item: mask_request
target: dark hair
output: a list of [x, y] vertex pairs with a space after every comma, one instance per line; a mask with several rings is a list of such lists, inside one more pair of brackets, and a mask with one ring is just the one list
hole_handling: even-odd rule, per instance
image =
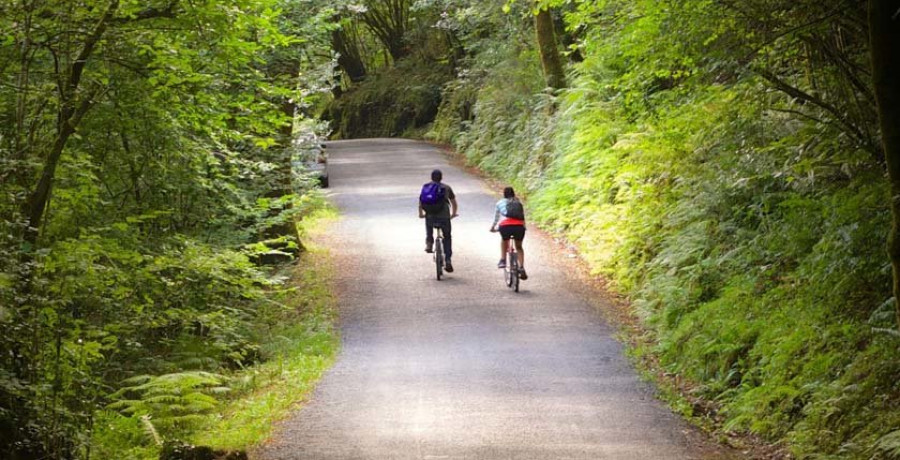
[[431, 177], [432, 181], [438, 182], [442, 180], [442, 174], [441, 170], [437, 169], [436, 169], [431, 172]]
[[508, 198], [507, 199], [515, 197], [515, 193], [513, 188], [511, 187], [505, 187], [503, 192], [504, 198]]

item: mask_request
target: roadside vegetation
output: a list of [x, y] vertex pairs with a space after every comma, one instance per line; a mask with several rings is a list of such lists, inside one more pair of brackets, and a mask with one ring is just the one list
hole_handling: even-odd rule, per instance
[[211, 372], [190, 372], [133, 378], [119, 392], [122, 397], [98, 415], [91, 442], [94, 458], [137, 459], [156, 459], [163, 450], [187, 446], [205, 446], [217, 452], [244, 452], [268, 439], [282, 419], [307, 396], [321, 375], [331, 364], [338, 348], [338, 339], [335, 327], [336, 307], [332, 289], [333, 269], [328, 252], [316, 243], [321, 231], [335, 218], [335, 210], [324, 204], [302, 221], [301, 230], [307, 249], [295, 265], [282, 269], [277, 276], [284, 277], [283, 286], [266, 309], [258, 313], [251, 326], [256, 332], [259, 357], [257, 363], [230, 370]]
[[369, 0], [360, 2], [322, 2], [322, 9], [334, 9], [332, 20], [338, 26], [331, 31], [330, 46], [336, 57], [337, 72], [331, 100], [325, 107], [321, 117], [331, 123], [334, 138], [399, 137], [420, 137], [434, 119], [440, 104], [442, 86], [453, 78], [456, 60], [461, 52], [460, 44], [451, 32], [435, 25], [442, 21], [440, 4], [410, 0]]
[[[552, 2], [561, 37], [574, 34], [574, 46], [558, 48], [568, 59], [566, 88], [551, 89], [528, 20], [508, 28], [489, 22], [469, 32], [470, 53], [456, 80], [446, 85], [440, 110], [429, 137], [453, 145], [474, 164], [526, 191], [532, 218], [573, 242], [592, 269], [628, 296], [649, 337], [637, 353], [658, 366], [688, 403], [679, 405], [688, 416], [705, 418], [724, 432], [750, 433], [801, 458], [900, 458], [900, 346], [886, 237], [891, 226], [890, 194], [871, 81], [865, 2], [748, 2], [614, 1], [596, 2]], [[470, 23], [471, 11], [455, 8], [460, 27]], [[479, 11], [492, 9], [486, 1]]]
[[323, 137], [418, 136], [455, 146], [472, 164], [513, 185], [528, 199], [530, 218], [575, 243], [591, 269], [627, 296], [645, 335], [635, 353], [683, 400], [676, 407], [722, 432], [751, 435], [799, 458], [900, 459], [900, 224], [900, 147], [900, 84], [893, 67], [900, 59], [896, 0], [599, 0], [364, 0], [356, 1], [0, 0], [0, 331], [0, 458], [151, 458], [167, 443], [183, 442], [237, 450], [262, 441], [275, 420], [306, 391], [334, 352], [325, 255], [311, 249], [298, 229], [324, 208], [315, 182], [297, 155]]
[[0, 332], [0, 459], [155, 458], [162, 444], [197, 441], [234, 449], [258, 442], [289, 404], [299, 398], [330, 359], [335, 347], [323, 255], [309, 255], [298, 225], [320, 212], [326, 204], [296, 155], [327, 132], [310, 113], [327, 90], [332, 57], [303, 53], [328, 39], [328, 23], [295, 3], [264, 0], [197, 2], [112, 0], [34, 1], [0, 1]]

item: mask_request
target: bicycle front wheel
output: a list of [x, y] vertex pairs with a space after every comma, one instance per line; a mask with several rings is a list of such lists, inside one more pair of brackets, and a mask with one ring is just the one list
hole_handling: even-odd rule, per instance
[[443, 256], [442, 240], [438, 238], [435, 242], [434, 257], [436, 268], [436, 278], [439, 282], [442, 277], [443, 272], [444, 254]]

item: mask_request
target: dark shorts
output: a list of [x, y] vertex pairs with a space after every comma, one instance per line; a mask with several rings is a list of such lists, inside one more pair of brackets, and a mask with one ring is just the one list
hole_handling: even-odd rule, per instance
[[500, 226], [499, 229], [501, 236], [504, 240], [508, 239], [511, 237], [516, 240], [521, 241], [524, 239], [525, 233], [525, 227], [521, 225], [507, 225], [505, 226]]

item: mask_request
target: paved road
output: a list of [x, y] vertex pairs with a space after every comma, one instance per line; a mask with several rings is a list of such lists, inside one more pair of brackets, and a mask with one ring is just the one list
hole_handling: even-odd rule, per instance
[[[253, 454], [266, 460], [287, 459], [680, 459], [723, 457], [723, 452], [697, 441], [701, 438], [653, 397], [652, 389], [640, 381], [623, 356], [621, 346], [611, 336], [613, 332], [560, 267], [561, 256], [552, 244], [532, 231], [526, 238], [527, 266], [530, 277], [518, 295], [505, 288], [495, 264], [499, 257], [498, 236], [488, 233], [496, 197], [482, 181], [451, 165], [435, 147], [414, 141], [382, 139], [334, 142], [329, 145], [331, 194], [343, 212], [330, 244], [341, 265], [339, 280], [343, 349], [335, 366], [326, 374], [308, 404], [281, 425], [275, 438]], [[415, 216], [419, 189], [435, 166], [444, 170], [444, 182], [454, 187], [460, 206], [460, 217], [453, 222], [455, 272], [439, 282], [434, 279], [431, 257], [424, 253], [424, 223]]]

